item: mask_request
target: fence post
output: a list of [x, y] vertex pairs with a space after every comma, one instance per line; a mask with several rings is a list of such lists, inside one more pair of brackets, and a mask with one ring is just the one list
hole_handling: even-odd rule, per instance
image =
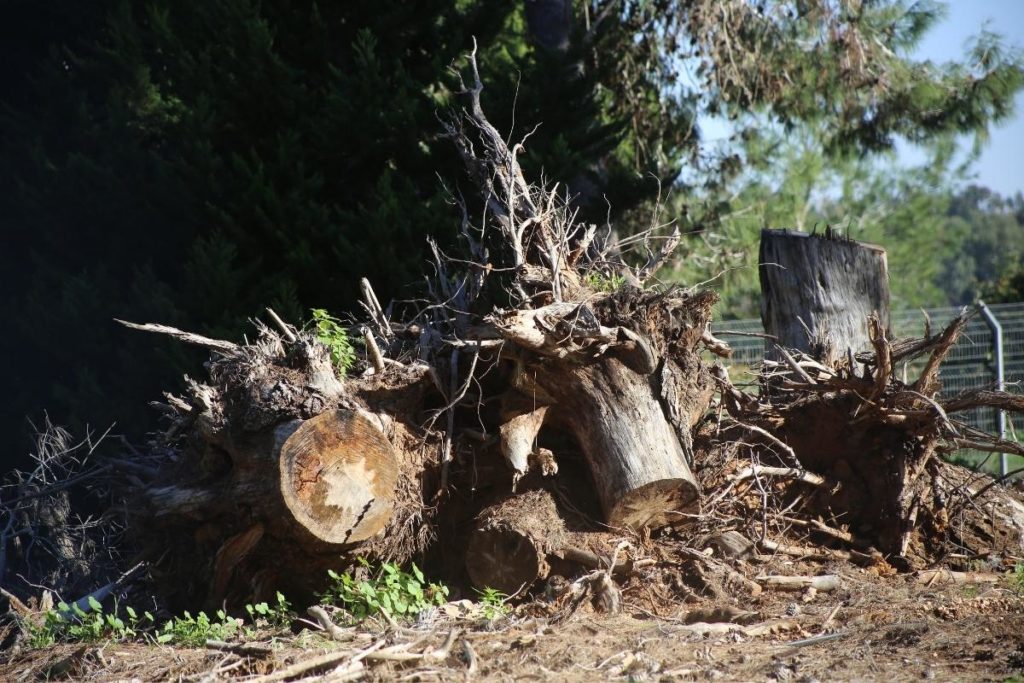
[[[979, 299], [977, 306], [993, 335], [993, 348], [996, 370], [996, 390], [1001, 392], [1004, 388], [1003, 330], [998, 320], [989, 308], [983, 301]], [[1004, 409], [998, 408], [997, 413], [997, 429], [1000, 440], [1004, 440], [1006, 435], [1006, 422]], [[1000, 476], [1006, 476], [1008, 469], [1008, 459], [1006, 453], [1000, 453]]]

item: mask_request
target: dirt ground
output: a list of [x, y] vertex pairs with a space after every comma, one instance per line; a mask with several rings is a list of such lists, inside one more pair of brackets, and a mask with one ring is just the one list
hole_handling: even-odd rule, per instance
[[[1007, 581], [940, 586], [923, 584], [913, 575], [880, 577], [853, 566], [790, 565], [792, 574], [833, 572], [841, 578], [840, 589], [813, 595], [766, 590], [755, 598], [668, 604], [647, 600], [642, 581], [626, 587], [622, 614], [604, 617], [586, 609], [548, 614], [543, 599], [520, 607], [508, 618], [493, 622], [434, 614], [407, 629], [373, 621], [344, 631], [342, 643], [305, 631], [265, 636], [260, 642], [269, 650], [259, 655], [125, 643], [56, 646], [50, 649], [15, 653], [0, 665], [0, 680], [181, 681], [252, 680], [335, 651], [335, 661], [287, 680], [445, 681], [594, 680], [668, 681], [822, 681], [851, 680], [1024, 681], [1024, 599]], [[376, 660], [358, 653], [392, 651], [405, 642], [405, 653], [434, 652], [434, 659], [409, 657], [409, 661]], [[743, 623], [706, 625], [698, 621], [734, 619]]]

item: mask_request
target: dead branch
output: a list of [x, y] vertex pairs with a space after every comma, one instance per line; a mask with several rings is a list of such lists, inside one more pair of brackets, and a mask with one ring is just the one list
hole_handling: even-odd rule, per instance
[[984, 572], [962, 572], [941, 568], [921, 571], [916, 574], [916, 583], [928, 586], [955, 584], [990, 583], [997, 583], [1003, 580], [1003, 575]]
[[933, 395], [938, 389], [937, 376], [941, 365], [959, 337], [970, 317], [965, 307], [960, 315], [949, 324], [938, 337], [924, 368], [912, 388], [925, 395]]
[[296, 343], [298, 339], [293, 328], [285, 323], [272, 308], [266, 307], [266, 311], [280, 331], [286, 340], [290, 343]]
[[753, 579], [766, 587], [784, 591], [801, 591], [811, 588], [823, 592], [829, 592], [837, 590], [841, 587], [841, 579], [836, 575], [800, 576], [760, 575]]
[[197, 345], [214, 350], [226, 355], [233, 356], [239, 353], [240, 347], [235, 343], [210, 338], [163, 325], [150, 323], [146, 324], [137, 324], [114, 318], [115, 322], [135, 330], [167, 335], [186, 343]]

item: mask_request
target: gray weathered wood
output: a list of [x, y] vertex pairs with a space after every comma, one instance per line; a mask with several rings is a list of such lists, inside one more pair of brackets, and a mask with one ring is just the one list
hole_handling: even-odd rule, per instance
[[[783, 230], [762, 230], [760, 247], [761, 314], [766, 333], [775, 336], [779, 345], [803, 351], [831, 366], [844, 357], [848, 347], [855, 352], [871, 349], [867, 319], [873, 312], [879, 316], [883, 329], [888, 329], [890, 296], [886, 254], [884, 248], [839, 237], [829, 232], [822, 236]], [[766, 344], [766, 357], [780, 360], [772, 341]]]
[[640, 376], [614, 358], [601, 363], [575, 369], [563, 375], [546, 378], [545, 389], [554, 397], [559, 409], [553, 416], [573, 433], [590, 466], [595, 488], [610, 526], [635, 528], [647, 526], [653, 528], [684, 521], [683, 514], [696, 506], [699, 494], [697, 483], [688, 465], [684, 447], [664, 412], [650, 377]]

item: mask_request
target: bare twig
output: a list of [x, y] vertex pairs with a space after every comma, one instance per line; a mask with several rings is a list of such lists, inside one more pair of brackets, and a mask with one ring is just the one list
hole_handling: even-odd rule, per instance
[[293, 343], [297, 342], [298, 338], [291, 326], [287, 325], [272, 308], [268, 307], [266, 309], [267, 313], [289, 343]]

